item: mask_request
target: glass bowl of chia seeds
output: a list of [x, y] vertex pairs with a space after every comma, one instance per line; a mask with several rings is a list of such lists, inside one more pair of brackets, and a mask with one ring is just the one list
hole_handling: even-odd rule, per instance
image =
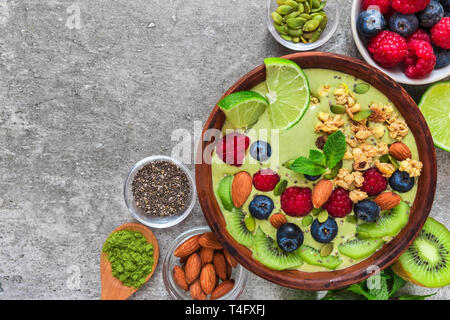
[[[198, 226], [200, 227], [195, 227], [184, 232], [174, 239], [167, 251], [163, 264], [163, 280], [170, 297], [176, 300], [192, 300], [189, 290], [184, 290], [177, 285], [173, 277], [173, 271], [175, 266], [183, 267], [183, 260], [175, 256], [174, 253], [178, 246], [191, 237], [211, 231], [208, 226]], [[219, 300], [237, 300], [241, 296], [245, 289], [249, 276], [249, 272], [238, 263], [237, 266], [233, 268], [229, 278], [234, 280], [234, 285], [232, 289], [218, 299]]]
[[165, 228], [173, 226], [179, 223], [187, 217], [194, 207], [196, 198], [196, 190], [193, 176], [189, 169], [179, 161], [171, 157], [160, 155], [154, 155], [141, 160], [134, 165], [129, 172], [124, 185], [124, 196], [126, 204], [133, 217], [146, 226], [157, 228]]

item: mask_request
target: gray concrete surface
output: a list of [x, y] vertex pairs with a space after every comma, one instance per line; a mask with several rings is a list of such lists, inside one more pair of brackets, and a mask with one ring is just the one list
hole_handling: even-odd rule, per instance
[[[205, 1], [201, 0], [118, 0], [76, 1], [0, 0], [0, 191], [0, 299], [98, 299], [100, 289], [99, 254], [106, 236], [117, 226], [132, 220], [123, 202], [122, 187], [127, 172], [134, 162], [151, 154], [169, 154], [178, 141], [170, 141], [173, 129], [183, 128], [193, 132], [194, 120], [204, 122], [212, 107], [227, 88], [266, 57], [283, 55], [291, 52], [275, 42], [266, 29], [264, 1], [232, 0]], [[431, 215], [449, 226], [450, 162], [448, 153], [438, 150], [438, 191]], [[252, 275], [242, 299], [265, 299], [315, 298], [316, 294], [283, 288]], [[359, 57], [351, 36], [349, 14], [351, 0], [343, 0], [343, 18], [335, 35], [321, 50]], [[198, 204], [193, 213], [181, 224], [168, 230], [154, 230], [159, 240], [162, 258], [173, 237], [192, 227], [206, 224]], [[139, 299], [169, 299], [162, 280], [162, 263], [157, 266], [155, 277], [132, 298]], [[438, 292], [434, 298], [449, 299], [450, 289], [422, 289], [408, 284], [405, 290], [410, 293]], [[416, 100], [427, 87], [406, 87]], [[66, 24], [77, 27], [76, 8], [80, 9], [80, 28], [68, 28]]]

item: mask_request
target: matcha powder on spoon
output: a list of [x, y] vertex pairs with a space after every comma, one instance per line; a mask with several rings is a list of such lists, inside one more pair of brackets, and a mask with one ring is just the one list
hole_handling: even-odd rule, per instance
[[138, 289], [146, 282], [146, 278], [152, 270], [154, 262], [153, 255], [153, 245], [147, 242], [147, 240], [142, 233], [125, 230], [114, 232], [109, 236], [104, 245], [102, 251], [106, 253], [111, 264], [113, 276], [117, 278], [126, 286]]

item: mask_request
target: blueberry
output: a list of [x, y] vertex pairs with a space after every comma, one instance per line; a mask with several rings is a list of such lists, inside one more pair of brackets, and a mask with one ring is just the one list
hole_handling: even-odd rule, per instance
[[450, 64], [450, 50], [443, 49], [433, 45], [434, 54], [436, 55], [436, 63], [435, 68], [442, 68]]
[[264, 141], [258, 140], [251, 145], [250, 149], [250, 153], [253, 158], [259, 161], [264, 161], [268, 160], [271, 156], [272, 154], [271, 145], [268, 143]]
[[410, 177], [408, 173], [406, 172], [397, 170], [394, 173], [389, 179], [389, 184], [391, 188], [399, 192], [403, 193], [407, 192], [413, 188], [415, 181], [414, 177]]
[[420, 21], [420, 25], [424, 27], [430, 28], [432, 27], [442, 19], [444, 15], [444, 10], [442, 6], [438, 1], [432, 0], [431, 0], [425, 10], [421, 11], [418, 15]]
[[366, 199], [363, 200], [355, 204], [354, 209], [354, 211], [358, 219], [365, 222], [374, 222], [379, 218], [380, 214], [380, 208], [374, 201]]
[[446, 12], [448, 12], [446, 11], [450, 12], [450, 0], [440, 0], [440, 2]]
[[288, 252], [292, 252], [299, 248], [302, 244], [304, 239], [303, 233], [300, 228], [296, 225], [292, 223], [286, 223], [278, 228], [277, 233], [277, 241], [278, 245], [283, 251]]
[[274, 204], [271, 198], [268, 197], [263, 195], [258, 195], [254, 197], [254, 199], [250, 202], [249, 206], [249, 210], [251, 214], [254, 218], [261, 219], [267, 219], [270, 215], [274, 208]]
[[377, 10], [369, 9], [369, 10], [361, 12], [358, 17], [357, 23], [357, 27], [358, 31], [362, 36], [366, 37], [370, 37], [374, 36], [384, 29], [385, 29], [387, 24], [385, 19], [381, 12]]
[[313, 175], [315, 176], [304, 174], [304, 176], [307, 180], [311, 181], [315, 181], [319, 179], [322, 176], [320, 175]]
[[314, 221], [311, 226], [311, 234], [313, 238], [317, 241], [321, 243], [327, 243], [333, 240], [336, 236], [338, 231], [338, 227], [336, 222], [333, 218], [329, 217], [324, 223], [319, 223], [318, 219], [314, 220]]
[[413, 34], [417, 30], [419, 25], [419, 21], [417, 17], [413, 14], [409, 15], [405, 15], [398, 13], [394, 13], [389, 20], [389, 26], [390, 30], [399, 34], [403, 37], [406, 38]]

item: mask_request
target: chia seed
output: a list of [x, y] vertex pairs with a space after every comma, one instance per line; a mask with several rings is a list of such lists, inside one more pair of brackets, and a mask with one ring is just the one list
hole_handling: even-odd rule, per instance
[[132, 183], [132, 191], [136, 206], [143, 210], [146, 215], [153, 216], [170, 216], [178, 213], [182, 211], [188, 202], [190, 194], [190, 185], [189, 180], [184, 171], [172, 162], [163, 160], [157, 160], [146, 165], [137, 172]]

